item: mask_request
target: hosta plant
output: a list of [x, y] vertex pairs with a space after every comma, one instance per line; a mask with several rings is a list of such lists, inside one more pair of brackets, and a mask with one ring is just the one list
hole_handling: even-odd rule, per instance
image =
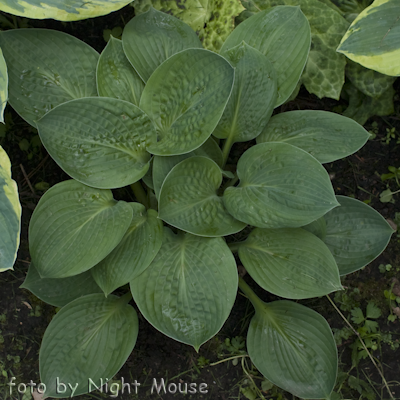
[[[247, 345], [250, 358], [263, 375], [277, 385], [302, 398], [328, 398], [336, 381], [337, 353], [331, 330], [322, 315], [294, 301], [324, 295], [341, 289], [340, 277], [363, 267], [383, 251], [393, 231], [378, 213], [358, 200], [335, 195], [324, 164], [356, 152], [368, 139], [368, 133], [354, 121], [336, 114], [319, 111], [294, 111], [272, 116], [273, 110], [291, 97], [306, 63], [310, 46], [310, 27], [299, 7], [279, 6], [252, 16], [233, 30], [218, 53], [203, 49], [195, 32], [179, 19], [152, 9], [132, 19], [126, 26], [121, 41], [112, 38], [100, 55], [82, 41], [60, 32], [36, 29], [0, 32], [0, 41], [9, 69], [9, 103], [27, 121], [38, 128], [43, 145], [58, 164], [73, 179], [56, 184], [42, 196], [30, 222], [29, 238], [32, 263], [23, 286], [50, 304], [61, 307], [45, 332], [39, 358], [41, 380], [46, 386], [46, 397], [65, 397], [87, 392], [89, 379], [98, 386], [116, 374], [134, 348], [139, 324], [131, 297], [142, 315], [160, 332], [197, 349], [218, 332], [228, 317], [239, 287], [253, 303], [256, 312], [249, 326]], [[257, 285], [285, 300], [266, 303], [259, 299], [244, 280], [238, 278], [235, 253]], [[112, 189], [130, 186], [137, 202], [115, 199]], [[229, 151], [234, 143], [236, 149], [245, 149], [236, 164]], [[60, 393], [59, 382], [72, 385]]]

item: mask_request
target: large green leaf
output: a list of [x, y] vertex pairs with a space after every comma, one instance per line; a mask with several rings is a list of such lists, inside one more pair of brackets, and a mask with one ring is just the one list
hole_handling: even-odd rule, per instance
[[4, 110], [6, 106], [8, 97], [8, 77], [7, 68], [1, 48], [0, 49], [0, 122], [4, 124]]
[[154, 189], [157, 199], [159, 198], [159, 194], [162, 185], [166, 177], [173, 167], [182, 161], [190, 157], [197, 156], [202, 156], [210, 158], [222, 168], [222, 153], [220, 148], [211, 136], [203, 145], [191, 152], [182, 155], [172, 156], [153, 156], [153, 177]]
[[322, 111], [310, 110], [294, 111], [282, 113], [274, 116], [257, 139], [257, 143], [270, 142], [284, 142], [300, 148], [306, 151], [322, 163], [328, 163], [345, 157], [356, 152], [366, 143], [369, 137], [369, 133], [360, 125], [351, 119], [334, 113]]
[[327, 172], [316, 159], [303, 150], [286, 143], [262, 143], [252, 147], [243, 154], [238, 163], [237, 174], [241, 183], [236, 187], [230, 187], [226, 189], [223, 196], [226, 208], [236, 219], [257, 227], [266, 228], [300, 227], [320, 217], [333, 208], [339, 205], [335, 198], [333, 189]]
[[105, 15], [120, 9], [130, 3], [132, 0], [92, 0], [89, 2], [84, 2], [80, 0], [70, 0], [66, 1], [54, 0], [2, 0], [0, 6], [1, 11], [27, 18], [40, 19], [53, 19], [63, 21], [75, 21]]
[[19, 246], [20, 236], [21, 206], [19, 201], [17, 184], [11, 177], [11, 164], [7, 154], [0, 145], [0, 272], [13, 268]]
[[[113, 295], [105, 298], [103, 294], [91, 294], [77, 299], [63, 307], [51, 321], [44, 335], [39, 355], [39, 365], [41, 382], [46, 385], [45, 397], [65, 398], [80, 395], [99, 388], [116, 374], [123, 365], [135, 346], [138, 330], [138, 320], [136, 312], [127, 302], [125, 297], [119, 298]], [[75, 388], [73, 393], [71, 388]]]
[[373, 70], [365, 68], [359, 64], [348, 60], [346, 68], [346, 75], [354, 86], [365, 95], [371, 97], [378, 98], [390, 89], [396, 79], [396, 77], [385, 75]]
[[216, 193], [222, 182], [222, 173], [217, 164], [208, 158], [202, 157], [191, 157], [181, 162], [173, 168], [164, 181], [159, 196], [159, 217], [166, 222], [178, 228], [195, 235], [213, 237], [223, 236], [235, 233], [243, 229], [246, 224], [235, 219], [226, 211], [222, 197]]
[[256, 312], [250, 323], [247, 339], [247, 347], [250, 358], [259, 371], [271, 382], [298, 397], [310, 399], [328, 399], [335, 384], [338, 364], [336, 345], [330, 328], [326, 320], [318, 313], [302, 305], [288, 301], [278, 301], [266, 304], [258, 300], [252, 299]]
[[97, 95], [96, 82], [96, 67], [99, 55], [96, 51], [85, 43], [65, 33], [46, 29], [19, 29], [0, 32], [0, 45], [2, 49], [8, 66], [9, 84], [9, 102], [19, 115], [36, 128], [36, 122], [45, 114], [57, 105], [73, 99]]
[[175, 17], [156, 10], [151, 7], [146, 13], [134, 17], [125, 27], [122, 38], [123, 46], [126, 56], [145, 83], [150, 77], [157, 67], [170, 57], [175, 54], [185, 49], [192, 48], [201, 48], [201, 43], [194, 31], [187, 25]]
[[132, 221], [122, 240], [118, 245], [110, 254], [91, 270], [92, 275], [97, 283], [102, 289], [106, 296], [117, 288], [126, 284], [142, 273], [150, 264], [158, 252], [162, 244], [163, 224], [161, 220], [157, 218], [157, 211], [150, 209], [146, 212], [144, 205], [137, 203], [127, 203], [132, 207], [133, 213]]
[[41, 278], [36, 268], [32, 262], [28, 268], [28, 273], [23, 283], [20, 287], [29, 290], [38, 298], [47, 303], [57, 307], [62, 307], [79, 297], [94, 293], [100, 293], [102, 292], [99, 286], [97, 285], [89, 270], [80, 274], [65, 278]]
[[387, 75], [396, 76], [400, 76], [400, 8], [397, 0], [375, 0], [372, 5], [363, 10], [353, 22], [343, 38], [337, 51], [345, 55], [352, 60], [366, 67]]
[[79, 274], [93, 267], [109, 254], [120, 242], [129, 226], [132, 218], [132, 209], [129, 204], [122, 201], [114, 201], [111, 190], [94, 189], [73, 180], [69, 180], [56, 184], [42, 196], [32, 216], [29, 228], [30, 252], [33, 262], [42, 278], [63, 278]]
[[147, 115], [136, 106], [123, 100], [100, 97], [93, 97], [70, 101], [59, 106], [49, 112], [37, 123], [40, 137], [46, 149], [59, 165], [74, 179], [91, 186], [101, 188], [113, 188], [122, 187], [137, 181], [145, 175], [149, 167], [150, 155], [146, 150], [150, 144], [156, 141], [156, 134], [152, 123]]
[[295, 6], [299, 5], [310, 25], [311, 31], [311, 47], [307, 63], [302, 76], [302, 82], [310, 93], [316, 94], [319, 98], [326, 97], [330, 97], [338, 100], [345, 78], [344, 71], [346, 63], [346, 59], [342, 55], [337, 53], [336, 49], [350, 24], [334, 8], [333, 4], [326, 4], [318, 0], [253, 0], [245, 3], [246, 8], [250, 11], [255, 12], [268, 9], [272, 7], [284, 5]]
[[122, 41], [111, 36], [106, 47], [101, 54], [98, 62], [96, 75], [98, 92], [100, 96], [111, 97], [128, 101], [139, 107], [140, 97], [145, 85], [126, 57], [122, 45]]
[[272, 65], [262, 53], [243, 42], [237, 46], [224, 52], [223, 55], [231, 64], [235, 69], [235, 79], [233, 89], [227, 105], [219, 123], [212, 134], [218, 138], [227, 139], [229, 143], [242, 142], [251, 140], [258, 136], [267, 123], [273, 111], [276, 102], [277, 94], [277, 82], [276, 73]]
[[306, 63], [310, 47], [311, 37], [309, 24], [299, 7], [284, 6], [280, 6], [272, 9], [260, 12], [252, 16], [237, 26], [224, 43], [221, 49], [221, 53], [238, 45], [243, 41], [258, 50], [267, 57], [274, 67], [277, 73], [278, 85], [278, 98], [275, 106], [279, 106], [287, 100], [295, 88]]
[[159, 142], [150, 146], [149, 151], [157, 155], [167, 156], [187, 153], [197, 148], [207, 140], [216, 126], [223, 113], [232, 89], [234, 78], [234, 70], [224, 58], [210, 51], [202, 49], [188, 49], [174, 55], [161, 64], [150, 78], [142, 94], [140, 108], [152, 118], [158, 130]]
[[239, 0], [233, 0], [229, 1], [221, 0], [177, 0], [173, 1], [169, 0], [134, 0], [135, 16], [147, 11], [151, 5], [158, 10], [175, 16], [190, 26], [193, 30], [197, 32], [205, 48], [214, 51], [218, 51], [225, 40], [234, 28], [234, 18], [244, 9]]
[[332, 253], [338, 266], [341, 275], [345, 275], [360, 269], [369, 263], [381, 254], [386, 247], [394, 231], [381, 215], [376, 211], [364, 203], [358, 200], [342, 196], [336, 196], [341, 206], [331, 211], [324, 216], [326, 223], [326, 234], [324, 241]]
[[230, 250], [222, 238], [204, 238], [180, 232], [177, 236], [165, 227], [164, 240], [160, 250], [155, 259], [143, 273], [131, 282], [131, 290], [136, 303], [144, 317], [155, 327], [167, 336], [184, 343], [191, 345], [198, 351], [201, 345], [216, 334], [220, 329], [227, 318], [235, 300], [237, 289], [237, 273], [235, 260]]
[[239, 248], [239, 257], [247, 271], [256, 282], [264, 289], [281, 297], [293, 299], [300, 299], [323, 296], [334, 291], [342, 289], [337, 265], [330, 251], [322, 241], [312, 234], [300, 228], [272, 229], [261, 229], [257, 228], [251, 232], [248, 238]]

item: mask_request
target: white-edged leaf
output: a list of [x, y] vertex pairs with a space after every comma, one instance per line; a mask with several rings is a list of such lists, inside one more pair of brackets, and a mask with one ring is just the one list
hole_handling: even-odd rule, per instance
[[7, 67], [1, 48], [0, 49], [0, 122], [4, 124], [4, 110], [6, 106], [8, 98], [8, 76]]

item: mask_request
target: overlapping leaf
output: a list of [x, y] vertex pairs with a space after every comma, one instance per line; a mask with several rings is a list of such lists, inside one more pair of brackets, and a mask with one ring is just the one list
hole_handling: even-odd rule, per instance
[[0, 49], [0, 122], [4, 124], [4, 110], [6, 106], [8, 97], [8, 77], [7, 68], [1, 48]]
[[165, 228], [164, 239], [161, 249], [152, 263], [142, 274], [131, 282], [131, 290], [135, 301], [144, 317], [155, 327], [167, 336], [184, 343], [192, 345], [198, 352], [199, 347], [218, 332], [227, 318], [235, 300], [237, 288], [237, 279], [236, 265], [233, 255], [222, 238], [204, 238], [182, 233], [175, 235], [169, 229]]
[[281, 388], [301, 398], [314, 399], [328, 398], [335, 384], [338, 364], [336, 345], [330, 328], [326, 320], [318, 313], [302, 305], [288, 301], [278, 301], [266, 304], [257, 299], [258, 301], [252, 300], [256, 313], [251, 321], [247, 337], [247, 347], [250, 358], [259, 371], [270, 381]]
[[147, 10], [151, 6], [160, 11], [171, 14], [180, 19], [190, 26], [193, 30], [197, 32], [205, 48], [214, 51], [218, 51], [225, 40], [234, 28], [234, 18], [244, 9], [239, 0], [228, 1], [218, 0], [181, 0], [177, 1], [165, 0], [135, 0], [134, 5], [136, 15], [140, 14]]
[[322, 111], [312, 110], [304, 110], [302, 111], [294, 111], [282, 113], [274, 116], [257, 139], [257, 143], [270, 142], [282, 142], [294, 145], [306, 151], [322, 163], [332, 162], [352, 154], [362, 147], [367, 141], [369, 137], [369, 133], [360, 125], [351, 119], [342, 116], [338, 114]]
[[311, 39], [312, 43], [307, 63], [302, 76], [302, 82], [310, 93], [316, 94], [319, 98], [326, 97], [330, 97], [338, 100], [341, 92], [345, 77], [344, 72], [346, 61], [345, 57], [337, 53], [336, 49], [350, 24], [334, 8], [329, 2], [322, 2], [318, 0], [303, 0], [300, 2], [297, 0], [255, 0], [244, 3], [249, 11], [256, 12], [260, 10], [268, 10], [272, 7], [285, 5], [292, 6], [299, 6], [309, 22], [311, 30]]
[[338, 266], [341, 275], [345, 275], [360, 269], [379, 256], [386, 247], [394, 231], [381, 215], [376, 211], [364, 203], [358, 200], [342, 196], [336, 196], [341, 206], [331, 211], [324, 216], [326, 223], [326, 234], [324, 241], [332, 253]]
[[124, 30], [122, 38], [124, 51], [127, 57], [144, 82], [147, 82], [149, 78], [159, 65], [176, 53], [189, 48], [201, 48], [201, 43], [194, 31], [187, 25], [175, 17], [156, 10], [151, 7], [145, 14], [138, 15], [127, 24]]
[[39, 135], [46, 149], [59, 165], [73, 178], [88, 185], [99, 188], [115, 188], [134, 183], [143, 177], [149, 168], [150, 154], [145, 150], [156, 141], [156, 134], [152, 123], [147, 115], [136, 106], [123, 100], [99, 97], [79, 99], [62, 104], [49, 112], [38, 123]]
[[241, 183], [236, 187], [230, 187], [225, 190], [223, 198], [227, 210], [237, 219], [251, 225], [262, 228], [300, 227], [320, 217], [333, 208], [339, 205], [335, 198], [333, 189], [327, 172], [316, 159], [301, 149], [285, 143], [263, 143], [252, 147], [243, 154], [238, 163], [237, 173]]
[[45, 114], [53, 108], [60, 104], [73, 99], [97, 95], [96, 82], [96, 67], [99, 55], [96, 51], [85, 43], [65, 33], [46, 29], [18, 29], [0, 32], [0, 45], [8, 66], [9, 86], [9, 102], [19, 115], [36, 128], [36, 122]]
[[217, 138], [226, 139], [231, 143], [248, 141], [253, 139], [259, 135], [269, 119], [275, 106], [277, 95], [277, 82], [276, 73], [272, 65], [262, 53], [243, 42], [237, 46], [224, 52], [223, 55], [235, 68], [235, 80], [231, 95], [221, 119], [213, 133]]
[[101, 293], [101, 288], [97, 285], [89, 271], [84, 272], [80, 274], [66, 278], [41, 278], [36, 268], [32, 262], [28, 268], [28, 273], [23, 283], [20, 287], [29, 290], [38, 298], [47, 303], [57, 307], [62, 307], [74, 300], [85, 295], [96, 293]]
[[264, 289], [281, 297], [293, 299], [299, 299], [323, 296], [334, 291], [342, 289], [337, 265], [331, 253], [325, 244], [315, 236], [301, 228], [289, 229], [262, 229], [256, 228], [239, 248], [239, 257], [247, 271], [256, 282]]
[[366, 67], [387, 75], [396, 76], [400, 76], [400, 11], [398, 0], [375, 0], [372, 5], [363, 10], [353, 22], [348, 30], [342, 39], [337, 51], [345, 55], [352, 60]]
[[125, 100], [139, 106], [140, 99], [144, 86], [143, 82], [126, 57], [122, 45], [122, 41], [111, 36], [106, 47], [101, 54], [99, 60], [97, 67], [97, 85], [99, 96], [110, 97]]
[[19, 200], [17, 183], [11, 178], [11, 164], [7, 154], [0, 145], [0, 272], [7, 270], [12, 268], [16, 258], [20, 240], [21, 208]]
[[2, 0], [0, 7], [1, 11], [27, 18], [42, 19], [54, 19], [62, 21], [75, 21], [105, 15], [120, 9], [130, 3], [130, 0], [92, 0], [89, 2], [83, 2], [79, 0], [72, 0], [60, 2], [59, 0]]
[[[123, 365], [135, 346], [138, 330], [138, 319], [135, 311], [124, 298], [119, 298], [113, 295], [105, 298], [103, 294], [92, 294], [77, 299], [63, 307], [52, 320], [44, 335], [39, 355], [39, 365], [41, 382], [46, 385], [45, 397], [65, 398], [87, 393], [101, 386], [101, 379], [104, 384], [115, 375]], [[60, 383], [64, 384], [65, 392], [62, 392], [63, 387]], [[73, 393], [71, 388], [75, 388]]]
[[190, 157], [199, 156], [207, 157], [213, 160], [218, 166], [222, 167], [222, 153], [220, 148], [211, 136], [203, 145], [191, 152], [182, 155], [172, 156], [154, 156], [153, 161], [153, 177], [154, 189], [157, 199], [159, 198], [159, 194], [162, 185], [166, 177], [173, 167], [182, 161]]
[[108, 255], [120, 242], [129, 226], [132, 218], [132, 209], [129, 204], [122, 201], [114, 201], [111, 190], [94, 189], [73, 180], [69, 180], [56, 184], [42, 196], [32, 216], [29, 228], [30, 252], [33, 262], [42, 278], [63, 278], [79, 274], [91, 268]]
[[210, 51], [199, 49], [188, 49], [174, 55], [161, 64], [150, 78], [142, 94], [140, 108], [148, 114], [153, 120], [158, 129], [159, 141], [149, 147], [149, 151], [157, 155], [167, 156], [187, 153], [197, 148], [207, 140], [216, 126], [223, 112], [230, 95], [234, 79], [234, 70], [224, 58]]
[[141, 204], [137, 203], [128, 203], [131, 207], [133, 211], [133, 216], [132, 221], [122, 240], [118, 245], [110, 254], [91, 270], [92, 275], [97, 283], [107, 295], [117, 288], [126, 284], [142, 273], [150, 264], [160, 249], [162, 242], [163, 225], [161, 220], [157, 218], [157, 212], [151, 209], [146, 211], [145, 207]]
[[221, 49], [221, 54], [225, 51], [234, 47], [244, 41], [249, 45], [260, 51], [271, 62], [277, 73], [278, 85], [278, 95], [276, 106], [279, 106], [287, 100], [295, 88], [306, 63], [310, 47], [311, 40], [309, 23], [301, 11], [299, 7], [283, 6], [272, 8], [255, 14], [237, 26], [224, 43]]
[[218, 196], [216, 192], [222, 181], [222, 172], [216, 163], [206, 157], [191, 157], [181, 162], [173, 168], [164, 181], [159, 197], [159, 215], [164, 221], [185, 231], [196, 235], [214, 237], [223, 236], [235, 233], [243, 229], [246, 224], [235, 219], [226, 211], [222, 197]]

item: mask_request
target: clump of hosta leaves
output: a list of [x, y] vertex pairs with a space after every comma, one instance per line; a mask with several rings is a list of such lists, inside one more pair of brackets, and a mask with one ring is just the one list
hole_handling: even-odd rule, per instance
[[[10, 103], [26, 121], [37, 127], [44, 146], [57, 163], [73, 179], [56, 184], [43, 195], [31, 219], [29, 234], [32, 263], [24, 285], [44, 301], [62, 308], [47, 328], [40, 352], [40, 375], [47, 388], [46, 396], [63, 397], [72, 393], [58, 394], [56, 382], [79, 383], [74, 395], [87, 392], [89, 378], [97, 385], [116, 375], [135, 345], [138, 328], [136, 312], [129, 302], [132, 296], [142, 315], [159, 331], [197, 349], [216, 334], [229, 316], [239, 287], [249, 297], [256, 311], [249, 328], [246, 347], [254, 364], [267, 379], [301, 398], [328, 398], [336, 381], [337, 353], [332, 333], [324, 318], [311, 309], [292, 301], [325, 295], [341, 288], [340, 277], [363, 267], [383, 251], [393, 231], [378, 213], [358, 200], [335, 195], [324, 165], [353, 153], [366, 143], [369, 134], [351, 119], [323, 111], [294, 111], [271, 116], [274, 109], [291, 97], [306, 63], [310, 47], [310, 27], [299, 7], [281, 6], [257, 13], [239, 25], [224, 42], [219, 53], [203, 49], [195, 32], [179, 19], [152, 9], [132, 19], [126, 26], [121, 41], [112, 38], [100, 55], [86, 44], [61, 32], [34, 29], [0, 32], [0, 41], [10, 73]], [[238, 275], [234, 252], [255, 282], [264, 289], [287, 300], [263, 303]], [[232, 144], [257, 139], [241, 156], [235, 169], [225, 170]], [[138, 202], [115, 200], [111, 189], [130, 185]], [[241, 241], [227, 243], [224, 237], [240, 232]], [[243, 228], [250, 227], [248, 236], [243, 239]]]

